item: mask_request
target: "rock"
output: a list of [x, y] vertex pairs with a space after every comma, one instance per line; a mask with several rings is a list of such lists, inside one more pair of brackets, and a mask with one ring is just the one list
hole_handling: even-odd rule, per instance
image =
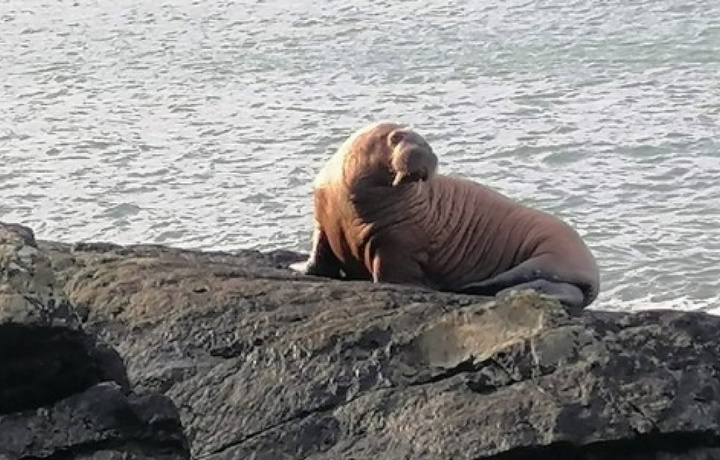
[[49, 458], [56, 454], [60, 458], [87, 459], [167, 459], [190, 458], [182, 447], [186, 442], [179, 425], [177, 410], [168, 398], [155, 395], [140, 397], [133, 395], [128, 397], [119, 385], [114, 382], [104, 382], [96, 385], [47, 407], [0, 417], [0, 458]]
[[192, 445], [193, 457], [209, 460], [240, 459], [537, 459], [558, 458], [598, 460], [695, 459], [720, 458], [720, 342], [717, 337], [720, 318], [706, 314], [669, 311], [614, 313], [592, 310], [570, 315], [556, 301], [525, 291], [500, 301], [364, 282], [324, 280], [295, 274], [284, 267], [304, 256], [287, 252], [201, 252], [156, 246], [68, 245], [43, 241], [39, 247], [50, 257], [70, 300], [84, 310], [85, 327], [101, 335], [124, 356], [134, 388], [162, 392], [174, 400]]
[[0, 414], [24, 410], [53, 402], [83, 390], [100, 381], [113, 380], [127, 390], [129, 385], [121, 357], [105, 344], [97, 342], [81, 330], [79, 321], [62, 291], [55, 286], [53, 271], [48, 259], [38, 250], [31, 230], [20, 226], [0, 224], [0, 360], [3, 370], [0, 374]]
[[[166, 458], [189, 458], [187, 441], [179, 424], [179, 416], [170, 399], [159, 394], [142, 396], [131, 393], [126, 370], [120, 355], [106, 343], [85, 332], [75, 311], [60, 287], [56, 285], [50, 261], [38, 248], [32, 231], [19, 225], [0, 223], [0, 459], [60, 457], [65, 458], [163, 458], [165, 451], [173, 454]], [[147, 411], [154, 408], [159, 411], [154, 415]]]

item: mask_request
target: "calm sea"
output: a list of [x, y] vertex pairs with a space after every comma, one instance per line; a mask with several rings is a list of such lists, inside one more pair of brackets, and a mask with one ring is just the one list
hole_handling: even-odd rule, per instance
[[123, 243], [151, 242], [202, 249], [283, 248], [308, 251], [311, 220], [310, 182], [318, 169], [350, 132], [372, 120], [391, 119], [412, 125], [428, 138], [441, 158], [440, 169], [485, 183], [519, 200], [552, 211], [573, 224], [587, 240], [602, 266], [603, 292], [595, 306], [610, 309], [670, 308], [711, 310], [720, 304], [720, 1], [642, 0], [372, 1], [0, 0], [0, 220], [30, 224], [40, 238], [66, 241], [101, 240]]

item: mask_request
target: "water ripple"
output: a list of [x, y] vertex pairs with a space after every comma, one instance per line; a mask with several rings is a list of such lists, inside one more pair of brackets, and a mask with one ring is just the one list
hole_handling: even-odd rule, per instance
[[310, 184], [316, 171], [350, 131], [371, 120], [390, 118], [405, 121], [425, 134], [440, 155], [442, 171], [473, 177], [525, 202], [551, 210], [571, 222], [587, 238], [603, 269], [603, 307], [621, 309], [665, 305], [675, 308], [708, 308], [719, 305], [716, 281], [720, 275], [720, 122], [720, 58], [720, 3], [708, 0], [682, 4], [671, 0], [597, 3], [589, 0], [487, 3], [423, 1], [388, 2], [226, 1], [160, 3], [131, 0], [69, 4], [63, 2], [6, 0], [0, 4], [0, 167], [0, 219], [31, 224], [41, 238], [163, 243], [190, 247], [233, 249], [242, 247], [308, 249], [311, 218]]

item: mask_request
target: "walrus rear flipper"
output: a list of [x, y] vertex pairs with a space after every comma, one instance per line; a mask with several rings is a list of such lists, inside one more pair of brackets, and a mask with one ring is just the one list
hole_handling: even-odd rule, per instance
[[569, 308], [576, 309], [580, 309], [585, 307], [585, 296], [582, 290], [578, 287], [570, 283], [549, 281], [544, 279], [538, 279], [529, 282], [516, 284], [503, 288], [498, 288], [498, 285], [482, 285], [482, 282], [476, 286], [471, 284], [464, 286], [459, 292], [465, 294], [502, 297], [509, 295], [511, 291], [518, 290], [531, 289], [544, 294], [550, 295]]
[[504, 296], [513, 290], [532, 289], [538, 292], [553, 296], [569, 308], [582, 309], [589, 304], [588, 297], [582, 287], [560, 279], [536, 267], [543, 264], [537, 257], [524, 262], [492, 278], [478, 282], [469, 283], [455, 290], [460, 293], [473, 295], [492, 296]]

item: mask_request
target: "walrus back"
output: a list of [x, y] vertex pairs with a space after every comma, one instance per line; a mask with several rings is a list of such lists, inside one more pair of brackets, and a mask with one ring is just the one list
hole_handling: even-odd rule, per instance
[[[439, 175], [425, 185], [425, 193], [427, 205], [427, 223], [430, 261], [428, 265], [433, 271], [432, 275], [439, 284], [450, 290], [476, 280], [491, 278], [533, 257], [546, 254], [550, 257], [556, 257], [558, 270], [562, 270], [565, 277], [579, 276], [585, 280], [589, 275], [572, 273], [578, 270], [584, 273], [587, 266], [594, 264], [594, 260], [575, 231], [558, 218], [547, 213], [521, 204], [486, 186], [463, 178]], [[561, 258], [567, 250], [581, 255], [580, 259], [569, 264]]]
[[512, 204], [507, 198], [480, 184], [456, 177], [439, 175], [424, 184], [426, 209], [426, 227], [430, 263], [428, 265], [431, 277], [436, 279], [439, 284], [450, 290], [474, 280], [488, 278], [502, 271], [513, 263], [514, 259], [521, 255], [502, 251], [503, 247], [523, 245], [519, 227], [508, 231], [506, 218], [513, 210]]

